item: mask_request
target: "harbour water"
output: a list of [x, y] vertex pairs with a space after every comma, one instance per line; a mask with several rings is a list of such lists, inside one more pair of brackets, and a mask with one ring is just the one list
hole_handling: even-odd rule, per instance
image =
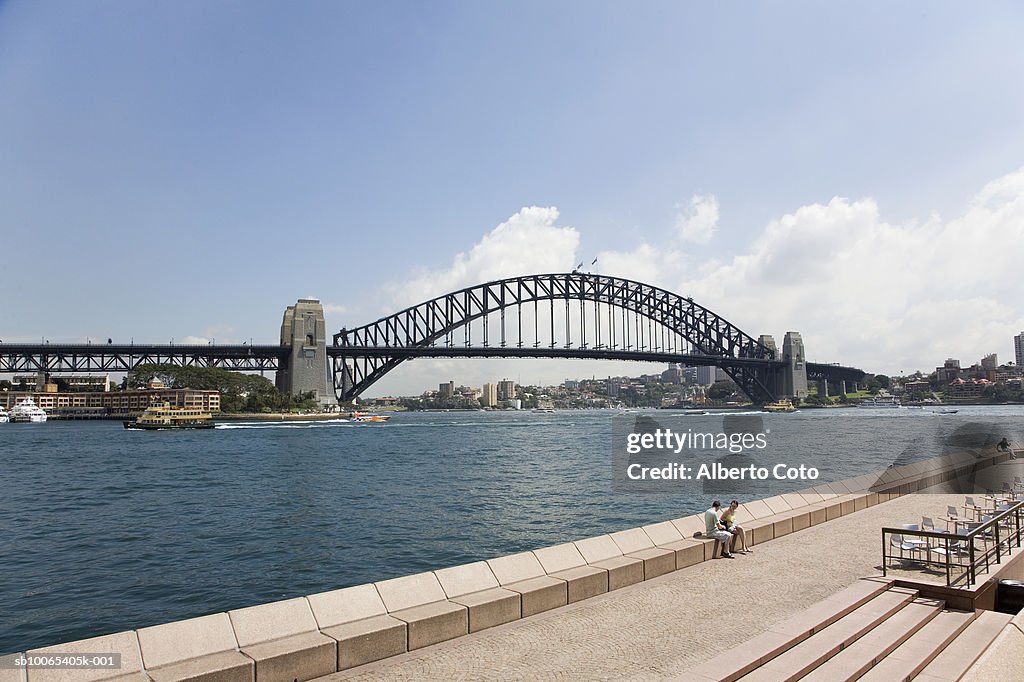
[[[611, 411], [564, 411], [553, 413], [398, 413], [389, 423], [360, 425], [336, 421], [301, 423], [228, 423], [206, 432], [129, 432], [117, 422], [59, 422], [0, 426], [0, 653], [13, 652], [490, 558], [673, 518], [705, 509], [710, 500], [690, 487], [647, 493], [616, 490], [611, 481], [613, 419], [648, 417], [671, 429], [721, 430], [724, 416], [662, 411], [615, 416]], [[1024, 406], [963, 407], [956, 415], [939, 415], [926, 410], [809, 410], [791, 414], [746, 414], [768, 430], [775, 459], [826, 461], [828, 480], [935, 455], [966, 430], [975, 435], [973, 446], [991, 449], [1003, 435], [1018, 445], [1024, 441]]]

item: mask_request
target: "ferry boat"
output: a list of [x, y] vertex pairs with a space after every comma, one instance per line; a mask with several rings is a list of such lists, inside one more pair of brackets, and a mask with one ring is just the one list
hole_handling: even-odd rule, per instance
[[133, 420], [123, 422], [124, 429], [151, 430], [190, 429], [209, 429], [214, 427], [213, 419], [211, 414], [200, 409], [175, 407], [166, 402], [159, 406], [152, 406], [146, 409], [140, 416]]
[[788, 413], [795, 412], [796, 410], [791, 401], [784, 399], [765, 404], [762, 408], [763, 411], [773, 413]]
[[857, 406], [861, 408], [897, 408], [901, 407], [900, 402], [893, 396], [880, 396], [876, 397], [862, 399]]
[[36, 404], [32, 398], [28, 398], [13, 407], [7, 417], [11, 423], [41, 423], [47, 421], [47, 415], [45, 411]]
[[369, 423], [380, 423], [388, 421], [391, 417], [390, 415], [378, 415], [361, 412], [354, 412], [352, 415], [352, 422]]
[[3, 409], [5, 408], [0, 407], [0, 423], [7, 423], [9, 419], [8, 417], [8, 413]]

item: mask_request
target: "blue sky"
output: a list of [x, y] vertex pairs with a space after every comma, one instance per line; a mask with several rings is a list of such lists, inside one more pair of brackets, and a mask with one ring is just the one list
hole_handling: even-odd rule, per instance
[[[950, 355], [969, 363], [992, 351], [1012, 361], [1012, 336], [1024, 329], [1017, 254], [1024, 239], [1024, 49], [1024, 9], [1011, 2], [814, 3], [578, 2], [94, 2], [0, 1], [0, 282], [0, 339], [74, 341], [90, 338], [275, 342], [284, 306], [309, 295], [326, 302], [330, 328], [356, 325], [461, 285], [599, 259], [601, 272], [639, 278], [691, 296], [753, 334], [801, 330], [811, 357], [881, 372], [932, 368]], [[566, 376], [640, 372], [641, 366], [542, 362], [415, 362], [380, 385], [381, 391], [413, 392], [450, 378], [473, 386], [509, 374], [526, 381], [557, 381]]]

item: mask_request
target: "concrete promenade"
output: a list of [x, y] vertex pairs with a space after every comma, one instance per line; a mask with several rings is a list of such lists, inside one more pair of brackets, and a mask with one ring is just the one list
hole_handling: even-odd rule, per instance
[[761, 633], [768, 628], [866, 576], [880, 574], [881, 527], [920, 522], [922, 515], [942, 517], [948, 505], [962, 505], [963, 494], [910, 494], [756, 546], [751, 554], [709, 561], [536, 616], [372, 664], [320, 678], [320, 682], [363, 680], [485, 679], [492, 680], [557, 679], [649, 680], [675, 678], [687, 669]]

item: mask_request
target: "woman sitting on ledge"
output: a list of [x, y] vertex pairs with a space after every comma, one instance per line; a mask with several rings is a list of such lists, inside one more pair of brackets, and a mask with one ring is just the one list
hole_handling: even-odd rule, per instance
[[726, 530], [733, 535], [730, 551], [736, 551], [736, 543], [738, 537], [740, 539], [741, 549], [739, 551], [745, 554], [751, 551], [747, 546], [744, 529], [735, 523], [735, 514], [740, 503], [735, 499], [730, 502], [729, 507], [724, 510], [721, 517], [721, 521], [725, 526]]

